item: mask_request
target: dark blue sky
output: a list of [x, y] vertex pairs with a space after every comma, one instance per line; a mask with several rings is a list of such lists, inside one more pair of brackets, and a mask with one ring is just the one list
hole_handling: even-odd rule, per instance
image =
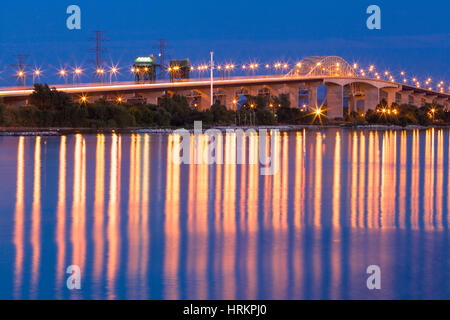
[[[294, 62], [308, 55], [339, 55], [351, 62], [357, 61], [364, 65], [375, 64], [379, 70], [388, 68], [395, 72], [405, 69], [411, 76], [430, 77], [448, 82], [450, 51], [450, 2], [446, 0], [432, 1], [378, 1], [265, 1], [228, 0], [223, 2], [210, 0], [175, 1], [108, 0], [65, 0], [43, 1], [20, 0], [3, 2], [0, 14], [0, 56], [1, 84], [15, 81], [9, 77], [12, 69], [5, 67], [14, 62], [13, 54], [21, 53], [30, 54], [27, 63], [41, 65], [48, 75], [53, 74], [60, 65], [72, 66], [76, 64], [87, 65], [95, 54], [88, 50], [95, 45], [87, 40], [95, 29], [102, 29], [110, 39], [105, 45], [109, 51], [104, 54], [105, 60], [117, 62], [127, 67], [135, 56], [157, 52], [152, 47], [160, 37], [168, 39], [171, 46], [169, 53], [172, 58], [189, 57], [194, 64], [206, 62], [211, 48], [216, 52], [217, 60], [244, 63], [255, 60], [261, 63], [280, 61]], [[80, 5], [82, 12], [82, 30], [70, 32], [66, 27], [66, 7], [72, 4]], [[366, 8], [371, 4], [380, 5], [382, 12], [382, 31], [366, 29]]]

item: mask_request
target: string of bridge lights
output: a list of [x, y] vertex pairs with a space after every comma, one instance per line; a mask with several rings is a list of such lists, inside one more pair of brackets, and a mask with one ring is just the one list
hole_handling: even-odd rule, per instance
[[[278, 62], [270, 64], [249, 63], [247, 64], [235, 64], [231, 63], [217, 64], [214, 68], [215, 72], [220, 72], [222, 77], [231, 76], [231, 72], [245, 72], [254, 74], [259, 71], [282, 72], [286, 72], [293, 68], [300, 69], [304, 67], [300, 62], [293, 64]], [[417, 76], [408, 76], [407, 72], [402, 71], [398, 74], [399, 82], [432, 91], [435, 87], [438, 92], [445, 93], [445, 85], [444, 81], [435, 82], [431, 77], [421, 81]], [[396, 77], [392, 71], [377, 71], [377, 69], [373, 64], [365, 68], [354, 62], [352, 66], [358, 76], [393, 82], [396, 82]], [[72, 80], [74, 84], [80, 80], [83, 74], [87, 73], [87, 69], [77, 66], [73, 68], [62, 68], [58, 69], [56, 75], [64, 79], [67, 85], [70, 76], [72, 76]], [[111, 84], [115, 77], [116, 81], [121, 69], [118, 65], [113, 65], [106, 67], [99, 67], [94, 69], [93, 72], [102, 82], [104, 76], [108, 74]], [[210, 71], [210, 64], [200, 64], [191, 66], [189, 71], [198, 73], [200, 75], [205, 72]], [[34, 82], [39, 81], [45, 72], [40, 68], [37, 67], [30, 71]], [[149, 67], [130, 67], [129, 70], [132, 74], [149, 72]], [[25, 79], [28, 73], [24, 68], [16, 72], [17, 79]], [[181, 66], [172, 66], [165, 69], [169, 74], [180, 71]], [[450, 93], [450, 86], [446, 90]]]

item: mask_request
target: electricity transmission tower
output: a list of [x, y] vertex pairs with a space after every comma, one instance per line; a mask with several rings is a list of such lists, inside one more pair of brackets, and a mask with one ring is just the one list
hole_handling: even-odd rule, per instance
[[94, 31], [96, 37], [92, 37], [88, 39], [95, 42], [95, 49], [90, 49], [92, 50], [90, 51], [95, 50], [96, 56], [95, 61], [95, 63], [94, 80], [97, 75], [100, 79], [103, 75], [103, 71], [102, 66], [103, 66], [102, 53], [106, 51], [106, 49], [102, 47], [102, 42], [110, 39], [104, 37], [104, 31], [96, 30], [98, 31]]
[[159, 49], [159, 54], [158, 52], [159, 60], [159, 65], [160, 71], [158, 76], [160, 80], [165, 78], [166, 65], [167, 51], [170, 47], [167, 43], [167, 39], [159, 39], [158, 41], [158, 45], [153, 46], [153, 48], [155, 48]]

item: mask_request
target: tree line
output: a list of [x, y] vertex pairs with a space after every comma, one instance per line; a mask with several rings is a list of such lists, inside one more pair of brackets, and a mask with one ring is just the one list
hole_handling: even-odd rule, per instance
[[157, 105], [149, 104], [139, 104], [119, 103], [101, 99], [94, 102], [75, 102], [69, 94], [51, 88], [45, 84], [35, 84], [33, 93], [29, 96], [28, 105], [19, 107], [7, 106], [0, 101], [0, 126], [9, 127], [60, 127], [83, 128], [115, 128], [138, 127], [191, 127], [195, 121], [202, 121], [204, 125], [242, 125], [311, 124], [343, 123], [354, 124], [387, 124], [406, 125], [413, 124], [428, 125], [433, 123], [450, 124], [450, 116], [448, 111], [442, 106], [427, 105], [419, 108], [412, 105], [397, 105], [387, 106], [386, 101], [382, 101], [375, 110], [370, 110], [364, 114], [355, 111], [345, 114], [344, 119], [327, 119], [326, 114], [326, 105], [323, 112], [317, 113], [290, 107], [290, 101], [286, 95], [268, 97], [258, 96], [249, 96], [237, 111], [230, 110], [218, 103], [214, 104], [210, 109], [202, 111], [190, 106], [188, 100], [182, 95], [162, 96]]

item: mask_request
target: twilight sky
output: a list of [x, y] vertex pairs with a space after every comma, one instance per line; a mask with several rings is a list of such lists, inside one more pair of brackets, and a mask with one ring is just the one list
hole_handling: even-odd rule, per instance
[[[333, 0], [311, 1], [261, 1], [230, 0], [221, 2], [210, 0], [174, 1], [112, 0], [60, 0], [44, 1], [19, 0], [3, 2], [0, 14], [0, 85], [14, 84], [13, 70], [9, 65], [15, 62], [14, 54], [28, 54], [27, 63], [41, 66], [51, 83], [57, 81], [55, 74], [60, 66], [89, 65], [94, 57], [94, 43], [87, 41], [93, 35], [92, 30], [104, 30], [109, 40], [103, 44], [109, 49], [104, 54], [105, 61], [118, 63], [124, 68], [129, 66], [135, 56], [158, 52], [153, 48], [158, 38], [167, 38], [171, 47], [168, 52], [172, 58], [190, 58], [194, 65], [206, 62], [211, 49], [215, 51], [218, 62], [248, 63], [254, 61], [261, 63], [272, 63], [278, 61], [293, 63], [308, 55], [338, 55], [351, 62], [356, 61], [363, 65], [375, 64], [380, 71], [388, 69], [395, 73], [405, 70], [410, 76], [428, 77], [449, 82], [450, 40], [449, 0], [420, 1], [416, 0], [339, 1]], [[82, 30], [71, 31], [66, 28], [66, 9], [71, 3], [81, 7], [82, 21]], [[382, 13], [382, 30], [368, 30], [366, 26], [366, 8], [372, 4], [380, 5]], [[129, 74], [125, 71], [122, 78], [129, 79]]]

